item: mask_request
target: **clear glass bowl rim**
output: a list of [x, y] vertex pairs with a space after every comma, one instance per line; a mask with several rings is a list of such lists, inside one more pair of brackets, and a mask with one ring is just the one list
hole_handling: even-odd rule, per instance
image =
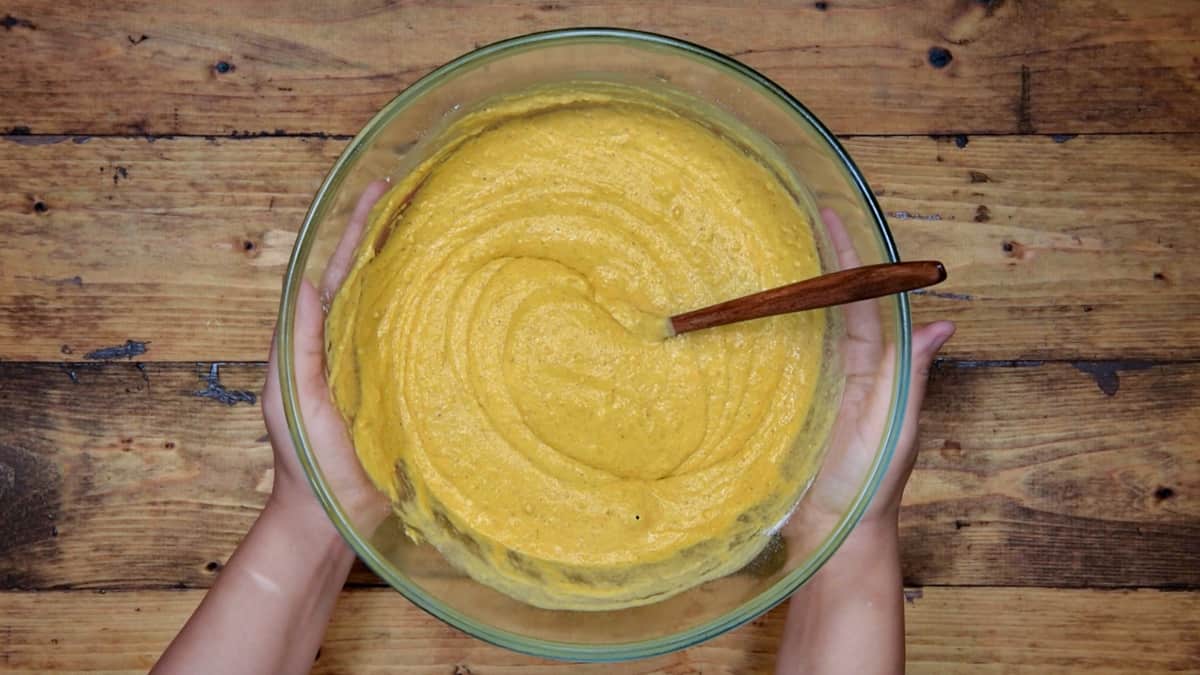
[[831, 132], [801, 103], [767, 77], [736, 60], [702, 46], [663, 35], [619, 28], [573, 28], [534, 33], [503, 40], [471, 51], [439, 67], [405, 89], [376, 114], [350, 142], [324, 180], [304, 218], [286, 270], [278, 318], [277, 348], [280, 361], [279, 380], [287, 423], [303, 469], [327, 515], [346, 542], [367, 566], [418, 607], [448, 624], [486, 642], [532, 656], [584, 662], [610, 662], [652, 657], [693, 646], [747, 623], [786, 599], [831, 557], [863, 515], [888, 468], [898, 440], [909, 386], [911, 322], [907, 295], [895, 295], [898, 334], [894, 336], [897, 359], [890, 411], [882, 442], [864, 484], [844, 515], [809, 559], [759, 595], [718, 618], [685, 631], [648, 640], [618, 644], [594, 645], [542, 640], [502, 630], [477, 621], [445, 605], [408, 580], [359, 535], [329, 487], [312, 450], [300, 412], [294, 375], [293, 330], [297, 298], [312, 244], [312, 236], [355, 157], [391, 119], [428, 90], [461, 70], [513, 51], [550, 44], [611, 43], [664, 48], [699, 60], [740, 78], [774, 98], [822, 137], [854, 182], [873, 219], [885, 258], [893, 262], [899, 261], [896, 246], [881, 209], [861, 172]]

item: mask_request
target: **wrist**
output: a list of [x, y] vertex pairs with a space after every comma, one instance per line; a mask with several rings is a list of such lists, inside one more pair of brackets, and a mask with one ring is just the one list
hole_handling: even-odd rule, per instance
[[898, 576], [899, 564], [899, 538], [897, 521], [888, 518], [876, 519], [872, 518], [859, 523], [817, 575], [814, 581], [851, 582], [859, 583], [873, 578]]
[[904, 660], [904, 610], [898, 550], [898, 529], [895, 519], [871, 517], [860, 522], [833, 556], [810, 581], [798, 590], [791, 600], [780, 651], [778, 672], [833, 672], [902, 673]]
[[336, 560], [355, 557], [353, 552], [345, 542], [314, 496], [310, 494], [301, 499], [296, 495], [286, 492], [273, 492], [258, 519], [289, 543], [296, 555], [312, 560]]

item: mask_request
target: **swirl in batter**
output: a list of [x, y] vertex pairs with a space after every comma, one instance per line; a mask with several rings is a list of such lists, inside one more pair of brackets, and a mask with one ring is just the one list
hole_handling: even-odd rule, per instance
[[607, 609], [651, 602], [739, 568], [761, 549], [765, 533], [787, 514], [815, 469], [822, 433], [800, 434], [816, 398], [826, 326], [822, 311], [776, 317], [664, 339], [667, 315], [817, 275], [820, 267], [808, 216], [777, 175], [749, 148], [660, 97], [629, 87], [577, 84], [512, 96], [466, 115], [439, 136], [436, 152], [394, 187], [376, 208], [351, 272], [333, 302], [327, 322], [329, 372], [335, 400], [348, 422], [359, 459], [376, 485], [390, 496], [411, 537], [426, 539], [479, 581], [543, 608]]

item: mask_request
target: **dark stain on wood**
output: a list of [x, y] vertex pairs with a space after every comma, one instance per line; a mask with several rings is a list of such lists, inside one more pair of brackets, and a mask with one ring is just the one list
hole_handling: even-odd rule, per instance
[[117, 185], [121, 179], [128, 179], [128, 171], [126, 167], [122, 166], [115, 166], [112, 176], [113, 184]]
[[[36, 587], [40, 585], [36, 566], [7, 564], [3, 561], [17, 559], [16, 552], [39, 542], [52, 540], [55, 536], [55, 521], [61, 506], [62, 475], [48, 452], [0, 442], [0, 585], [6, 589]], [[20, 406], [8, 398], [13, 393], [6, 388], [0, 394], [0, 404], [10, 412], [18, 411]], [[4, 433], [5, 440], [11, 438], [13, 434]]]
[[102, 361], [115, 360], [123, 358], [128, 359], [145, 354], [148, 350], [149, 341], [126, 340], [126, 342], [122, 345], [97, 349], [85, 354], [83, 358], [87, 360], [95, 360]]
[[992, 181], [989, 175], [981, 171], [971, 170], [968, 173], [970, 183], [972, 184], [987, 183]]
[[33, 209], [35, 213], [40, 214], [44, 214], [49, 211], [49, 207], [44, 201], [39, 199], [33, 203]]
[[12, 296], [7, 303], [0, 302], [0, 316], [5, 317], [6, 328], [14, 333], [18, 339], [34, 339], [38, 336], [51, 335], [67, 335], [88, 329], [91, 317], [74, 315], [63, 311], [61, 300], [53, 296], [34, 293], [20, 293]]
[[893, 211], [886, 214], [890, 217], [902, 220], [915, 220], [938, 221], [942, 220], [942, 216], [939, 214], [926, 214], [904, 211]]
[[923, 590], [920, 588], [904, 588], [903, 593], [904, 599], [907, 604], [914, 605], [918, 599], [923, 598]]
[[969, 143], [969, 137], [964, 134], [959, 134], [954, 137], [954, 142], [956, 146], [960, 149], [966, 148]]
[[150, 127], [149, 119], [143, 116], [129, 123], [130, 130], [136, 135], [144, 137], [151, 142], [154, 137], [150, 132], [149, 125]]
[[0, 20], [0, 24], [6, 31], [10, 31], [15, 28], [24, 28], [30, 30], [36, 30], [37, 26], [29, 20], [12, 16], [11, 14], [6, 14], [4, 18]]
[[1108, 396], [1115, 396], [1119, 390], [1120, 386], [1119, 371], [1128, 371], [1146, 370], [1153, 366], [1151, 362], [1136, 360], [1122, 360], [1118, 361], [1076, 361], [1071, 363], [1072, 367], [1092, 377], [1101, 391]]
[[1172, 498], [1176, 496], [1175, 490], [1170, 487], [1164, 486], [1160, 486], [1154, 491], [1154, 496], [1157, 501], [1164, 501]]
[[[973, 496], [968, 500], [949, 500], [903, 506], [900, 535], [903, 579], [906, 585], [923, 586], [943, 583], [952, 578], [956, 584], [985, 584], [1073, 588], [1115, 586], [1162, 588], [1174, 583], [1200, 587], [1200, 567], [1194, 564], [1199, 551], [1200, 525], [1190, 522], [1135, 521], [1072, 516], [1071, 506], [1086, 503], [1095, 491], [1109, 485], [1107, 476], [1092, 482], [1052, 469], [1029, 475], [1024, 489], [1061, 505], [1061, 513], [1027, 506], [1005, 495]], [[957, 519], [971, 524], [967, 528], [946, 527]]]
[[927, 58], [930, 65], [936, 69], [941, 69], [946, 67], [953, 61], [953, 56], [949, 49], [938, 46], [929, 47], [927, 54]]
[[[149, 393], [151, 384], [149, 374], [144, 363], [138, 362], [134, 364], [137, 371], [138, 371], [145, 386], [145, 390]], [[138, 387], [138, 391], [141, 391], [142, 387]]]
[[136, 46], [149, 39], [149, 36], [142, 34], [136, 38], [131, 35], [127, 35], [127, 39], [131, 45]]
[[819, 11], [827, 11], [829, 8], [829, 3], [824, 1], [819, 1], [814, 3], [814, 7]]
[[1004, 5], [1006, 0], [977, 0], [978, 4], [984, 5], [985, 9], [985, 17], [992, 17], [995, 11]]
[[1007, 240], [1002, 243], [1002, 250], [1006, 257], [1021, 260], [1025, 259], [1028, 255], [1028, 251], [1026, 246], [1014, 240]]
[[[22, 588], [164, 587], [182, 578], [191, 587], [210, 585], [213, 577], [202, 568], [210, 560], [222, 561], [232, 551], [261, 505], [262, 494], [255, 488], [270, 465], [270, 450], [246, 441], [262, 432], [261, 414], [253, 408], [200, 405], [188, 395], [196, 380], [195, 364], [144, 364], [157, 388], [134, 395], [122, 394], [143, 384], [143, 375], [134, 362], [68, 362], [80, 381], [74, 385], [58, 363], [0, 362], [0, 446], [0, 462], [12, 466], [7, 455], [29, 453], [45, 477], [21, 486], [23, 470], [16, 473], [20, 490], [43, 494], [26, 523], [14, 522], [5, 509], [13, 508], [8, 495], [0, 496], [0, 591]], [[104, 542], [109, 513], [140, 520], [128, 526], [156, 540], [173, 542], [153, 556], [142, 556], [139, 543]], [[266, 373], [264, 364], [222, 364], [221, 379], [231, 387], [257, 389]], [[27, 528], [30, 542], [7, 550], [13, 528]], [[178, 489], [188, 491], [184, 503], [154, 495]], [[178, 530], [171, 525], [182, 512], [188, 525]], [[30, 488], [29, 484], [51, 486], [57, 491]]]
[[977, 223], [985, 223], [991, 221], [991, 216], [990, 209], [985, 205], [979, 205], [972, 220]]
[[[231, 130], [227, 136], [221, 137], [236, 140], [249, 140], [263, 138], [295, 138], [342, 141], [352, 140], [353, 135], [322, 132], [290, 132], [282, 128], [254, 131], [246, 129], [240, 130]], [[205, 139], [214, 143], [218, 137], [210, 135], [204, 135]], [[171, 136], [161, 136], [158, 138], [171, 138]]]
[[950, 369], [1006, 368], [1037, 368], [1045, 365], [1045, 361], [1041, 360], [972, 360], [968, 359], [960, 360], [952, 360], [938, 358], [933, 365], [937, 368]]
[[194, 391], [193, 396], [214, 400], [229, 406], [233, 406], [242, 403], [253, 405], [257, 402], [257, 396], [254, 392], [247, 390], [229, 390], [220, 382], [219, 373], [219, 363], [212, 363], [205, 379], [206, 387], [202, 390]]
[[1027, 65], [1022, 65], [1020, 71], [1020, 87], [1016, 111], [1018, 131], [1023, 134], [1034, 134], [1034, 126], [1032, 121], [1031, 96], [1031, 81], [1032, 75], [1031, 70]]
[[1055, 134], [1050, 137], [1054, 143], [1059, 144], [1067, 143], [1077, 137], [1077, 134]]
[[23, 146], [35, 146], [54, 145], [65, 142], [72, 137], [64, 135], [32, 135], [28, 133], [23, 134], [15, 134], [5, 137], [6, 141]]
[[218, 74], [227, 74], [236, 70], [236, 66], [224, 60], [220, 60], [213, 65], [213, 71]]
[[910, 295], [921, 296], [925, 296], [943, 299], [959, 301], [972, 301], [975, 299], [973, 295], [962, 293], [957, 293], [938, 291], [927, 289], [917, 289], [919, 290], [909, 291]]
[[473, 675], [472, 671], [468, 665], [464, 664], [457, 664], [454, 668], [452, 675]]

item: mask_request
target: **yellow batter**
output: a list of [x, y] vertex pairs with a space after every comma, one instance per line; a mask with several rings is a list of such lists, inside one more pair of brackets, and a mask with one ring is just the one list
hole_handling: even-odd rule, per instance
[[812, 473], [823, 433], [799, 434], [813, 403], [821, 368], [825, 318], [821, 311], [773, 318], [663, 339], [664, 316], [820, 274], [809, 218], [777, 176], [748, 150], [656, 96], [624, 86], [577, 84], [510, 97], [464, 116], [437, 138], [437, 151], [403, 180], [377, 206], [355, 263], [327, 318], [328, 360], [334, 398], [348, 421], [359, 458], [374, 482], [390, 496], [411, 537], [427, 539], [474, 578], [542, 607], [601, 609], [648, 603], [738, 568], [761, 549], [765, 532], [785, 516]]

